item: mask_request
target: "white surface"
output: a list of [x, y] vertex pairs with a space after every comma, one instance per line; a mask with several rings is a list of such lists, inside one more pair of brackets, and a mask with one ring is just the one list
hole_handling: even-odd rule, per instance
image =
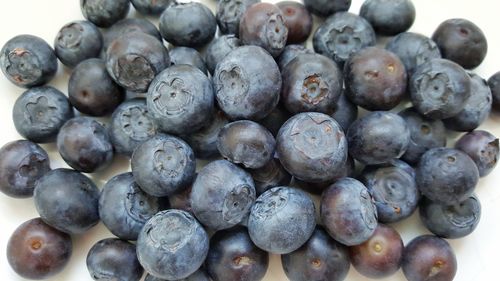
[[[497, 183], [500, 179], [500, 168], [487, 177], [481, 180], [477, 192], [482, 203], [483, 210], [481, 223], [473, 234], [463, 239], [450, 241], [457, 254], [458, 266], [457, 281], [468, 281], [479, 280], [483, 281], [498, 280], [498, 256], [500, 252], [500, 188]], [[487, 78], [500, 69], [500, 37], [498, 24], [500, 3], [496, 1], [486, 0], [467, 1], [447, 0], [414, 0], [417, 10], [417, 20], [411, 30], [430, 36], [437, 26], [446, 19], [460, 17], [471, 20], [481, 27], [489, 41], [489, 52], [485, 62], [475, 71], [480, 75]], [[0, 46], [17, 34], [33, 34], [41, 37], [51, 44], [58, 30], [67, 22], [83, 18], [80, 12], [78, 0], [52, 0], [48, 1], [32, 0], [7, 1], [3, 0], [0, 3]], [[8, 239], [15, 228], [23, 222], [37, 216], [32, 199], [18, 200], [0, 194], [0, 280], [15, 281], [24, 280], [16, 275], [10, 268], [6, 259], [5, 250]], [[74, 252], [69, 265], [62, 273], [49, 280], [56, 281], [76, 281], [91, 280], [86, 268], [85, 259], [87, 252], [96, 241], [113, 236], [100, 224], [87, 234], [74, 237]], [[11, 111], [15, 100], [24, 90], [13, 85], [1, 75], [0, 82], [0, 145], [20, 138], [15, 129], [11, 119]], [[406, 243], [415, 236], [427, 233], [416, 215], [408, 220], [395, 225]], [[112, 167], [103, 173], [92, 176], [100, 188], [108, 178], [128, 169], [128, 161], [121, 157], [116, 159]], [[271, 281], [287, 280], [282, 271], [279, 256], [272, 256], [269, 270], [265, 280]], [[66, 93], [69, 70], [60, 66], [57, 78], [51, 84]], [[500, 114], [495, 113], [482, 127], [500, 137]], [[54, 145], [44, 145], [51, 157], [53, 168], [65, 167], [57, 152]], [[361, 276], [352, 268], [346, 280], [354, 281], [371, 280]], [[362, 0], [354, 0], [350, 11], [358, 13]], [[401, 272], [385, 280], [400, 281], [406, 280]], [[204, 0], [210, 7], [215, 10], [215, 0]], [[136, 13], [132, 10], [131, 15], [135, 17]]]

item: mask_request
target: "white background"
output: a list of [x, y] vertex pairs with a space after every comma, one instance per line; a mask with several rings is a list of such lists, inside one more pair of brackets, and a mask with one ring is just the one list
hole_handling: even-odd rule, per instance
[[[463, 239], [450, 241], [457, 254], [458, 266], [457, 281], [483, 281], [498, 280], [500, 245], [500, 188], [498, 184], [500, 177], [500, 169], [496, 169], [488, 178], [481, 179], [477, 192], [482, 203], [483, 210], [481, 223], [473, 234]], [[459, 17], [471, 20], [481, 27], [489, 40], [489, 52], [485, 62], [475, 71], [480, 75], [487, 78], [500, 69], [500, 3], [489, 0], [461, 1], [452, 0], [414, 0], [417, 10], [417, 19], [411, 30], [430, 36], [437, 26], [446, 19]], [[48, 1], [32, 0], [0, 0], [0, 46], [17, 34], [32, 34], [43, 38], [52, 45], [55, 35], [64, 24], [73, 20], [83, 19], [79, 7], [79, 0], [52, 0]], [[8, 238], [19, 224], [37, 216], [32, 199], [18, 200], [0, 194], [0, 280], [15, 281], [24, 280], [16, 275], [10, 268], [6, 259], [5, 251]], [[62, 273], [49, 280], [56, 281], [76, 281], [91, 280], [86, 268], [85, 259], [87, 252], [96, 241], [112, 236], [101, 223], [87, 234], [74, 237], [74, 253], [68, 266]], [[0, 146], [10, 141], [20, 138], [15, 129], [11, 117], [11, 110], [16, 98], [24, 91], [14, 86], [0, 74]], [[394, 225], [400, 232], [406, 244], [411, 239], [426, 232], [416, 214], [407, 221]], [[128, 161], [121, 157], [116, 159], [112, 167], [104, 172], [92, 176], [100, 188], [112, 176], [128, 169]], [[287, 280], [282, 271], [279, 256], [272, 256], [269, 270], [264, 280], [269, 281]], [[66, 93], [69, 70], [60, 66], [58, 75], [51, 84]], [[500, 114], [494, 112], [491, 117], [481, 128], [500, 136]], [[44, 145], [51, 157], [53, 168], [66, 167], [60, 158], [54, 145]], [[354, 281], [371, 280], [361, 276], [352, 268], [346, 280]], [[358, 13], [362, 0], [354, 0], [350, 11]], [[406, 280], [401, 272], [385, 280], [400, 281]], [[215, 10], [215, 0], [204, 0], [203, 2]], [[131, 16], [138, 16], [135, 11], [131, 11]]]

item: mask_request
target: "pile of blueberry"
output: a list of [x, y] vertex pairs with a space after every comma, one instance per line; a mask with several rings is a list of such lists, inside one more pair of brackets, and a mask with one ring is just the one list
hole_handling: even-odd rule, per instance
[[[268, 269], [269, 253], [280, 254], [285, 273], [291, 281], [345, 280], [351, 264], [362, 274], [375, 279], [390, 276], [401, 268], [409, 281], [452, 280], [458, 269], [455, 254], [446, 240], [460, 238], [473, 232], [480, 220], [481, 206], [474, 192], [479, 179], [493, 171], [499, 156], [499, 140], [487, 131], [476, 130], [500, 102], [500, 73], [487, 81], [469, 71], [482, 63], [487, 51], [487, 40], [480, 29], [465, 18], [443, 21], [431, 38], [407, 31], [415, 21], [415, 8], [410, 0], [365, 0], [359, 16], [348, 12], [351, 0], [305, 0], [303, 4], [286, 0], [275, 5], [255, 0], [219, 0], [215, 16], [204, 4], [161, 0], [80, 0], [85, 21], [74, 21], [62, 27], [54, 41], [54, 49], [39, 37], [21, 34], [6, 42], [0, 53], [1, 70], [13, 84], [27, 89], [16, 101], [12, 111], [16, 130], [26, 139], [8, 143], [0, 149], [0, 191], [15, 198], [32, 197], [40, 217], [21, 224], [8, 241], [7, 256], [11, 267], [24, 278], [45, 279], [63, 270], [72, 254], [71, 235], [83, 234], [100, 221], [117, 237], [99, 241], [89, 250], [86, 267], [94, 280], [139, 281], [146, 270], [146, 280], [260, 281]], [[404, 247], [401, 237], [390, 225], [410, 217], [418, 207], [423, 224], [434, 234], [417, 237]], [[131, 172], [113, 176], [100, 190], [85, 174], [106, 169], [117, 153], [131, 158]], [[57, 72], [58, 60], [72, 70], [67, 96], [47, 84]], [[48, 155], [38, 143], [55, 143], [62, 158], [72, 169], [51, 169]], [[127, 18], [131, 3], [140, 14], [161, 15], [159, 29], [147, 20]], [[313, 35], [314, 51], [302, 46], [312, 32], [313, 15], [326, 18]], [[466, 132], [451, 149], [446, 147], [449, 131]], [[377, 36], [392, 36], [385, 48], [375, 47]], [[312, 194], [321, 195], [318, 219]], [[197, 159], [210, 160], [197, 172]], [[104, 124], [91, 117], [112, 116]], [[358, 107], [368, 111], [358, 119]], [[167, 50], [163, 39], [176, 47]], [[207, 45], [203, 56], [197, 51]], [[218, 27], [221, 35], [214, 39]]]

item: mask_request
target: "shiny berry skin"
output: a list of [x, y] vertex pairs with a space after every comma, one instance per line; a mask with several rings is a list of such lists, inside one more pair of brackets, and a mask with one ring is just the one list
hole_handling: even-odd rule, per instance
[[360, 16], [364, 17], [371, 24], [378, 35], [393, 36], [406, 31], [412, 26], [415, 20], [416, 14], [415, 6], [413, 4], [411, 0], [394, 0], [390, 1], [382, 0], [368, 0], [363, 3], [360, 12]]
[[353, 246], [349, 248], [349, 252], [352, 264], [358, 272], [367, 277], [376, 279], [388, 277], [396, 273], [400, 269], [403, 254], [404, 246], [402, 239], [398, 232], [394, 229], [392, 227], [379, 224], [371, 237], [365, 242], [359, 245]]
[[7, 260], [14, 271], [23, 278], [32, 279], [46, 279], [57, 274], [63, 270], [69, 261], [72, 254], [72, 241], [70, 236], [53, 228], [46, 224], [39, 218], [35, 218], [24, 223], [17, 228], [11, 236], [7, 244]]
[[408, 281], [420, 281], [424, 280], [443, 281], [452, 281], [456, 275], [457, 267], [457, 260], [452, 248], [447, 241], [437, 237], [429, 235], [424, 235], [416, 238], [406, 245], [403, 255], [402, 264], [402, 269], [405, 276]]
[[304, 5], [298, 2], [292, 1], [282, 1], [275, 4], [281, 9], [285, 22], [288, 29], [288, 33], [287, 44], [296, 44], [305, 42], [308, 38], [311, 33], [313, 25], [313, 19], [311, 15]]
[[487, 131], [480, 130], [476, 130], [466, 134], [459, 139], [455, 145], [455, 148], [465, 152], [476, 164], [478, 168], [480, 177], [484, 177], [491, 173], [497, 164], [500, 156], [499, 139]]

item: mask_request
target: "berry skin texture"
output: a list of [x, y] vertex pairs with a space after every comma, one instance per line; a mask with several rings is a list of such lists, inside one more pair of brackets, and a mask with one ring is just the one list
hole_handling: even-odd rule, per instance
[[[211, 280], [208, 274], [201, 268], [200, 269], [196, 271], [196, 272], [185, 278], [177, 280], [178, 281], [211, 281]], [[153, 276], [154, 275], [147, 274], [145, 278], [145, 281], [166, 281], [168, 280], [158, 278]]]
[[352, 157], [361, 162], [367, 165], [373, 165], [386, 163], [394, 159], [401, 157], [407, 150], [410, 140], [410, 132], [403, 118], [391, 112], [375, 111], [355, 121], [350, 127], [347, 133], [347, 138], [349, 145], [349, 152]]
[[[205, 52], [205, 58], [206, 66], [211, 74], [213, 74], [218, 63], [224, 59], [231, 51], [241, 46], [240, 40], [233, 34], [229, 34], [227, 35], [223, 35], [216, 38], [209, 44]], [[233, 0], [229, 0], [229, 2], [233, 3]]]
[[70, 236], [53, 228], [46, 224], [39, 218], [35, 218], [24, 223], [17, 228], [11, 236], [7, 244], [7, 260], [14, 271], [23, 278], [32, 279], [46, 279], [57, 274], [63, 270], [69, 261], [72, 254], [72, 241]]
[[488, 83], [492, 93], [493, 103], [494, 109], [500, 109], [500, 72], [497, 72], [489, 78]]
[[160, 212], [153, 216], [146, 224], [139, 235], [137, 243], [137, 256], [141, 264], [146, 271], [158, 278], [170, 280], [176, 280], [185, 278], [197, 271], [203, 263], [207, 255], [209, 248], [209, 238], [207, 233], [194, 217], [185, 211], [177, 210], [172, 210], [174, 209]]
[[429, 149], [441, 147], [445, 147], [447, 142], [446, 129], [443, 122], [440, 120], [435, 120], [424, 117], [418, 113], [416, 109], [412, 107], [413, 108], [407, 108], [398, 114], [405, 120], [410, 132], [410, 142], [405, 154], [400, 158], [408, 163], [413, 165], [417, 164], [423, 154]]
[[480, 28], [473, 23], [465, 19], [449, 19], [444, 22], [437, 28], [432, 37], [438, 46], [444, 58], [455, 62], [466, 69], [473, 69], [480, 65], [486, 56], [488, 48], [488, 44], [485, 36]]
[[90, 22], [86, 21], [74, 21], [63, 26], [57, 35], [54, 43], [56, 55], [63, 64], [69, 67], [73, 67], [85, 60], [91, 58], [98, 57], [103, 44], [103, 38], [98, 28]]
[[256, 120], [263, 119], [275, 108], [278, 103], [280, 95], [282, 83], [282, 78], [278, 66], [272, 57], [263, 49], [257, 46], [243, 46], [231, 51], [223, 60], [218, 63], [213, 76], [213, 82], [216, 99], [220, 109], [231, 119], [245, 119]]
[[274, 57], [278, 57], [281, 53], [286, 45], [289, 32], [285, 22], [284, 16], [280, 9], [275, 5], [268, 3], [258, 3], [251, 6], [246, 10], [241, 18], [239, 26], [239, 38], [244, 45], [254, 45], [262, 47]]
[[204, 127], [210, 120], [214, 111], [214, 94], [212, 84], [210, 80], [205, 74], [195, 67], [190, 65], [174, 65], [166, 69], [156, 76], [149, 88], [147, 96], [147, 102], [148, 110], [158, 126], [164, 132], [178, 135], [183, 134], [190, 134]]
[[421, 202], [419, 207], [420, 217], [424, 225], [434, 234], [440, 237], [451, 239], [462, 238], [472, 233], [476, 228], [480, 221], [481, 215], [481, 205], [479, 199], [473, 195], [462, 202], [449, 206], [433, 202], [425, 197]]
[[[140, 18], [125, 18], [112, 25], [103, 35], [104, 44], [103, 47], [103, 51], [106, 52], [110, 44], [116, 39], [122, 36], [127, 35], [134, 32], [139, 32], [147, 34], [152, 36], [158, 39], [158, 41], [162, 42], [162, 38], [160, 33], [157, 27], [152, 23], [146, 19]], [[100, 57], [105, 57], [105, 52], [103, 56]]]
[[449, 243], [443, 239], [429, 235], [424, 235], [414, 239], [405, 247], [402, 262], [402, 269], [405, 276], [408, 281], [420, 281], [424, 280], [447, 281], [452, 281], [456, 275], [457, 267], [457, 262], [456, 257]]
[[118, 105], [125, 99], [125, 91], [117, 84], [113, 80], [109, 75], [106, 69], [105, 61], [98, 59], [89, 59], [78, 64], [71, 74], [68, 86], [68, 94], [71, 104], [80, 112], [93, 116], [104, 116], [113, 112]]
[[340, 65], [343, 66], [344, 62], [353, 54], [366, 47], [373, 46], [376, 44], [376, 36], [374, 31], [370, 24], [363, 18], [354, 14], [347, 12], [339, 12], [327, 18], [325, 22], [322, 23], [316, 31], [313, 37], [313, 42], [314, 50], [318, 53], [326, 56], [332, 59]]
[[285, 23], [288, 29], [288, 33], [287, 44], [299, 44], [305, 42], [308, 38], [311, 33], [313, 25], [313, 20], [312, 16], [302, 3], [291, 1], [281, 1], [276, 4], [277, 7], [280, 8], [284, 17]]
[[40, 216], [46, 223], [59, 230], [71, 234], [83, 234], [99, 222], [98, 205], [99, 195], [99, 191], [95, 184], [88, 178], [82, 174], [76, 171], [67, 169], [56, 169], [47, 173], [37, 181], [34, 193], [34, 200], [36, 209]]
[[207, 69], [204, 60], [199, 52], [195, 49], [187, 47], [175, 47], [169, 51], [169, 53], [172, 65], [181, 65], [181, 64], [194, 66], [195, 67], [205, 74], [207, 73]]
[[448, 129], [465, 132], [471, 131], [479, 127], [489, 116], [492, 108], [492, 99], [493, 101], [491, 90], [486, 80], [485, 80], [478, 75], [470, 73], [471, 83], [471, 95], [467, 100], [463, 109], [456, 115], [448, 119], [442, 120]]
[[373, 27], [376, 33], [385, 36], [394, 36], [406, 31], [413, 25], [416, 15], [416, 10], [411, 0], [395, 0], [391, 1], [379, 0], [368, 0], [363, 3], [360, 12], [360, 16], [364, 17]]
[[253, 178], [257, 195], [259, 195], [270, 189], [274, 187], [281, 186], [286, 186], [290, 184], [291, 180], [291, 176], [283, 167], [277, 158], [274, 158], [261, 168], [252, 170], [248, 170], [252, 177]]
[[282, 186], [270, 189], [258, 197], [251, 209], [248, 225], [249, 235], [255, 245], [264, 250], [270, 253], [279, 254], [285, 254], [293, 252], [307, 242], [313, 233], [316, 226], [315, 215], [315, 207], [313, 202], [307, 193], [291, 187]]
[[347, 247], [335, 241], [321, 228], [317, 227], [311, 237], [302, 247], [295, 251], [281, 256], [283, 268], [288, 279], [292, 281], [307, 281], [311, 280], [326, 281], [341, 281], [345, 279], [350, 268], [350, 262]]
[[359, 112], [358, 106], [353, 103], [349, 100], [344, 91], [340, 96], [336, 104], [334, 112], [331, 116], [337, 121], [342, 128], [344, 132], [347, 132], [352, 123], [357, 120], [358, 116], [358, 110]]
[[305, 47], [302, 45], [297, 44], [294, 44], [285, 46], [283, 51], [277, 59], [277, 60], [280, 70], [284, 69], [286, 65], [298, 56], [302, 54], [314, 54], [314, 51]]
[[351, 0], [304, 0], [304, 4], [309, 11], [314, 14], [321, 17], [326, 17], [334, 14], [340, 12], [348, 11], [351, 5]]
[[208, 272], [213, 280], [222, 281], [233, 281], [237, 280], [246, 281], [258, 281], [262, 280], [268, 268], [269, 262], [269, 257], [268, 253], [260, 249], [254, 245], [249, 236], [247, 229], [241, 226], [235, 228], [218, 232], [210, 239], [210, 247], [205, 264]]
[[88, 20], [93, 23], [97, 26], [102, 28], [106, 28], [112, 26], [113, 24], [126, 17], [128, 13], [130, 8], [130, 4], [129, 0], [80, 0], [80, 5], [83, 16]]
[[244, 120], [243, 120], [230, 123], [224, 126], [220, 131], [218, 136], [217, 145], [220, 154], [226, 159], [235, 164], [242, 164], [245, 168], [254, 169], [262, 168], [264, 166], [272, 159], [275, 151], [276, 142], [273, 135], [264, 127], [261, 125], [252, 121]]
[[89, 251], [86, 260], [86, 265], [92, 279], [99, 280], [113, 279], [122, 281], [139, 281], [144, 273], [144, 270], [137, 259], [136, 250], [136, 246], [133, 244], [123, 240], [109, 238], [98, 241]]
[[416, 177], [417, 185], [422, 194], [431, 200], [439, 203], [448, 205], [459, 203], [467, 199], [473, 192], [478, 182], [479, 177], [479, 173], [475, 163], [469, 156], [460, 150], [448, 148], [435, 148], [426, 152], [422, 157], [416, 170]]
[[247, 216], [254, 201], [256, 196], [254, 184], [252, 177], [245, 170], [226, 160], [218, 160], [208, 164], [200, 170], [193, 184], [190, 198], [192, 211], [198, 220], [209, 229], [216, 230], [228, 229], [242, 222]]
[[33, 196], [33, 192], [35, 187], [36, 181], [40, 179], [43, 175], [50, 171], [50, 160], [46, 151], [38, 145], [29, 141], [23, 140], [18, 140], [6, 144], [0, 148], [0, 191], [8, 196], [16, 198], [27, 198]]
[[139, 145], [135, 150], [132, 156], [131, 161], [132, 172], [136, 182], [140, 186], [142, 190], [151, 195], [158, 197], [167, 196], [186, 188], [192, 181], [195, 175], [196, 160], [193, 152], [189, 145], [182, 140], [174, 136], [158, 134]]
[[339, 98], [342, 92], [343, 77], [341, 72], [336, 63], [324, 56], [316, 54], [301, 54], [287, 64], [282, 70], [283, 86], [281, 96], [282, 102], [290, 113], [309, 112], [319, 112], [327, 114], [333, 113], [335, 105]]
[[241, 18], [247, 9], [254, 4], [262, 2], [259, 0], [221, 0], [217, 2], [216, 14], [216, 18], [221, 34], [232, 34], [238, 37], [239, 33], [239, 27]]
[[476, 130], [466, 134], [459, 139], [455, 145], [455, 148], [465, 152], [475, 163], [479, 171], [479, 175], [483, 177], [487, 176], [496, 166], [500, 157], [499, 140], [489, 132], [480, 130]]
[[144, 15], [160, 15], [168, 6], [173, 4], [176, 0], [130, 0], [130, 1], [136, 10], [140, 13]]
[[278, 104], [269, 115], [268, 115], [263, 119], [259, 120], [259, 123], [267, 129], [274, 135], [272, 136], [277, 136], [279, 130], [286, 121], [292, 116], [284, 107], [279, 104]]
[[19, 87], [29, 88], [46, 84], [55, 76], [58, 68], [57, 58], [54, 51], [50, 45], [42, 39], [38, 37], [30, 35], [18, 35], [5, 43], [0, 52], [0, 66], [6, 78], [15, 85]]
[[344, 68], [346, 89], [346, 94], [351, 101], [357, 105], [372, 111], [377, 110], [390, 110], [399, 104], [402, 100], [406, 93], [407, 85], [407, 76], [405, 68], [401, 61], [395, 54], [380, 48], [372, 47], [368, 47], [351, 56], [346, 63]]
[[15, 102], [12, 113], [13, 121], [17, 132], [25, 138], [37, 143], [47, 143], [55, 141], [60, 129], [66, 121], [74, 117], [74, 112], [69, 100], [61, 91], [49, 86], [41, 86], [32, 88], [24, 92]]
[[163, 43], [153, 36], [140, 32], [133, 32], [120, 36], [112, 42], [107, 49], [106, 58], [107, 58], [106, 65], [109, 74], [115, 82], [129, 91], [138, 92], [146, 92], [150, 84], [157, 74], [158, 74], [170, 65], [170, 60], [168, 52]]
[[109, 166], [112, 162], [114, 153], [107, 129], [102, 125], [96, 121], [88, 117], [76, 117], [67, 121], [60, 129], [57, 139], [57, 148], [61, 156], [66, 163], [74, 169], [86, 173], [90, 173], [102, 170]]
[[163, 38], [167, 41], [175, 46], [196, 47], [202, 47], [211, 41], [216, 33], [217, 25], [216, 19], [211, 10], [201, 3], [195, 2], [182, 3], [180, 2], [175, 2], [165, 9], [160, 18], [159, 28]]
[[324, 224], [326, 231], [337, 241], [348, 246], [358, 245], [368, 240], [373, 234], [377, 226], [377, 209], [367, 188], [360, 182], [351, 178], [343, 178], [338, 181], [326, 189], [321, 196], [321, 203], [320, 212], [321, 220]]
[[419, 33], [407, 32], [403, 32], [392, 38], [386, 45], [386, 49], [395, 54], [399, 57], [405, 66], [409, 78], [420, 65], [425, 63], [433, 59], [441, 58], [441, 54], [439, 48], [433, 40]]
[[99, 214], [103, 223], [113, 234], [121, 239], [128, 240], [136, 240], [142, 228], [151, 217], [158, 212], [168, 208], [168, 198], [160, 198], [154, 197], [144, 192], [140, 188], [135, 182], [132, 173], [124, 173], [111, 178], [104, 186], [101, 192], [99, 200]]
[[308, 182], [326, 182], [334, 179], [337, 175], [338, 170], [345, 165], [348, 151], [346, 138], [340, 126], [334, 119], [327, 115], [320, 113], [310, 113], [297, 114], [288, 120], [281, 128], [276, 139], [276, 149], [279, 160], [285, 169], [297, 179]]
[[462, 111], [471, 95], [471, 80], [469, 76], [463, 68], [457, 64], [444, 59], [434, 59], [420, 66], [411, 77], [409, 88], [411, 96], [411, 100], [416, 109], [424, 116], [433, 119], [444, 119], [452, 117], [456, 115]]
[[370, 239], [359, 245], [350, 247], [349, 250], [351, 260], [353, 265], [359, 273], [367, 277], [375, 279], [388, 277], [396, 273], [400, 269], [403, 254], [404, 246], [402, 239], [397, 231], [392, 228], [392, 227], [379, 224]]

